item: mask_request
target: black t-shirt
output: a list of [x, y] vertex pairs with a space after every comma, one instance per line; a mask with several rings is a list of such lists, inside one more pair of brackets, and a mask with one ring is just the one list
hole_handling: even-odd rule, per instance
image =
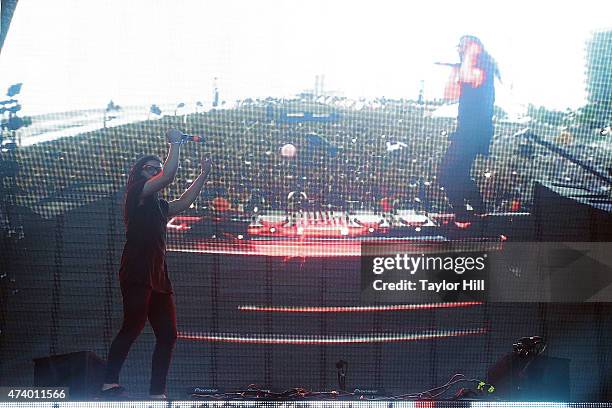
[[480, 67], [484, 73], [484, 81], [479, 87], [475, 87], [468, 83], [461, 83], [461, 87], [458, 112], [457, 137], [460, 140], [473, 145], [478, 152], [482, 154], [488, 154], [489, 146], [493, 133], [493, 124], [492, 120], [494, 109], [495, 94], [494, 87], [494, 75], [490, 66], [482, 64]]
[[119, 276], [121, 283], [137, 284], [151, 287], [153, 291], [164, 293], [172, 293], [172, 286], [168, 276], [165, 259], [166, 249], [166, 229], [169, 205], [167, 201], [157, 198], [156, 194], [145, 198], [142, 205], [133, 205], [128, 211], [128, 222], [126, 230], [126, 241], [122, 255]]

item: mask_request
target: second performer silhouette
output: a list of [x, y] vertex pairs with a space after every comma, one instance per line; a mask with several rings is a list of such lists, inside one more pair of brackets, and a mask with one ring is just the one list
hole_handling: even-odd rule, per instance
[[[446, 92], [447, 99], [459, 99], [457, 130], [450, 137], [450, 145], [441, 163], [438, 176], [440, 184], [444, 187], [446, 194], [455, 214], [455, 222], [459, 227], [468, 226], [475, 216], [485, 214], [485, 208], [478, 185], [471, 177], [471, 169], [474, 161], [478, 154], [487, 156], [493, 133], [493, 110], [495, 97], [494, 78], [499, 76], [497, 65], [493, 58], [488, 54], [480, 40], [473, 36], [462, 36], [457, 47], [461, 63], [454, 67]], [[467, 204], [471, 205], [473, 212], [468, 211]]]

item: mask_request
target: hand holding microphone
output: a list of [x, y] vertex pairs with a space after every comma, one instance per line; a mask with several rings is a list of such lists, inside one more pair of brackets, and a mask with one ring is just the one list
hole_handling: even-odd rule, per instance
[[181, 144], [183, 133], [176, 129], [169, 129], [166, 133], [166, 138], [168, 143], [173, 144]]
[[173, 144], [183, 144], [189, 141], [200, 143], [205, 142], [205, 138], [202, 136], [184, 134], [184, 133], [176, 129], [170, 129], [166, 134], [167, 142]]
[[204, 143], [205, 141], [205, 137], [201, 136], [195, 135], [182, 134], [181, 144], [189, 141], [199, 143]]

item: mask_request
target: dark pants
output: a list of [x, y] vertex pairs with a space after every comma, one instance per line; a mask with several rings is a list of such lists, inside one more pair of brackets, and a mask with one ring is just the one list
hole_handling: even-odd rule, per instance
[[476, 157], [480, 152], [478, 146], [463, 139], [455, 138], [451, 143], [442, 161], [438, 175], [438, 182], [443, 186], [449, 201], [458, 219], [465, 217], [467, 212], [465, 202], [468, 201], [476, 213], [485, 213], [485, 207], [477, 184], [471, 177], [471, 168]]
[[133, 343], [142, 331], [148, 318], [156, 337], [156, 343], [152, 359], [152, 368], [150, 388], [150, 394], [165, 394], [166, 379], [170, 364], [172, 352], [177, 336], [175, 306], [172, 295], [155, 292], [146, 286], [131, 285], [122, 283], [121, 288], [123, 300], [124, 315], [122, 327], [112, 343], [109, 352], [104, 383], [119, 383], [119, 373]]

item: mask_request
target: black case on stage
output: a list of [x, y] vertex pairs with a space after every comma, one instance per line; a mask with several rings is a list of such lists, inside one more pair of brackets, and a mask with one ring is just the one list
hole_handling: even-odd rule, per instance
[[69, 387], [70, 399], [80, 399], [93, 397], [100, 391], [104, 378], [105, 362], [92, 352], [82, 351], [73, 353], [33, 359], [34, 363], [34, 387]]

